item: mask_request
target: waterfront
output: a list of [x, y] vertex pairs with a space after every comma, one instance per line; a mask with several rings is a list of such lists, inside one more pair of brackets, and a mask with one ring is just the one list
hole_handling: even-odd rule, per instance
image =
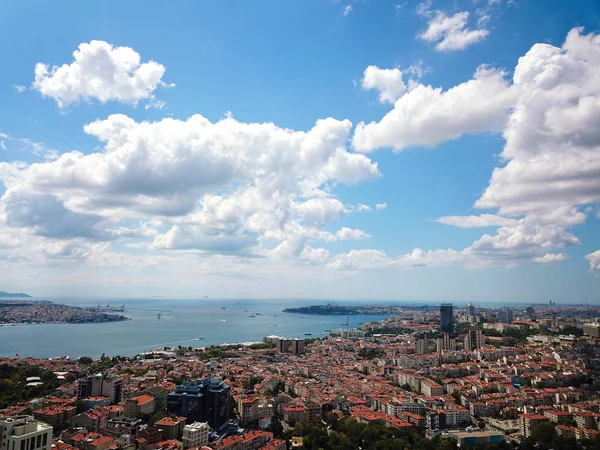
[[[313, 316], [282, 313], [282, 309], [292, 306], [303, 306], [320, 303], [318, 301], [274, 300], [172, 300], [160, 298], [156, 299], [110, 299], [111, 307], [126, 304], [127, 311], [123, 314], [133, 320], [121, 322], [90, 324], [43, 324], [0, 327], [0, 357], [11, 357], [18, 353], [21, 357], [98, 356], [105, 352], [109, 356], [132, 355], [164, 345], [201, 347], [215, 344], [260, 341], [263, 336], [274, 334], [292, 338], [322, 337], [328, 333], [323, 330], [341, 328], [346, 316]], [[381, 320], [383, 316], [362, 315], [349, 317], [349, 328], [356, 327], [368, 321]], [[98, 299], [78, 300], [51, 299], [57, 303], [89, 307], [98, 305]], [[157, 310], [171, 311], [162, 313], [159, 320]], [[103, 299], [102, 306], [108, 302]]]

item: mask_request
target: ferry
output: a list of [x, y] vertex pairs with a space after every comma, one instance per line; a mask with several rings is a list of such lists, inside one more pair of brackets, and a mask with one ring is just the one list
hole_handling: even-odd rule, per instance
[[310, 333], [305, 333], [305, 336], [312, 336], [312, 334]]

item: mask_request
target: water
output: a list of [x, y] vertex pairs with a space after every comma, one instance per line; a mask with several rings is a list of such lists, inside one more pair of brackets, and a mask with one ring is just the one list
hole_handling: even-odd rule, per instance
[[[119, 306], [125, 303], [128, 309], [123, 315], [130, 317], [131, 321], [93, 324], [48, 324], [8, 326], [0, 327], [0, 357], [11, 357], [18, 353], [22, 357], [92, 356], [97, 357], [104, 353], [110, 356], [122, 355], [127, 356], [150, 350], [162, 345], [203, 347], [215, 344], [261, 341], [265, 335], [278, 335], [290, 338], [321, 337], [327, 335], [326, 329], [342, 328], [346, 316], [320, 316], [289, 314], [281, 312], [284, 308], [319, 304], [319, 301], [261, 300], [171, 300], [161, 299], [110, 300], [111, 306]], [[349, 328], [357, 327], [368, 321], [382, 320], [383, 316], [349, 316]], [[54, 300], [54, 302], [78, 306], [97, 306], [98, 299], [90, 300]], [[161, 318], [157, 319], [158, 312], [148, 311], [143, 309], [168, 310], [172, 312], [161, 312]], [[259, 313], [254, 319], [248, 316]], [[313, 336], [304, 336], [309, 332]]]

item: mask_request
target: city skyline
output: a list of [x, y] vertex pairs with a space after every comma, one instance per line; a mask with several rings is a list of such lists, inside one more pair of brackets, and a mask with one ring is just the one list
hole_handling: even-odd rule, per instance
[[[72, 1], [57, 5], [7, 1], [0, 22], [0, 47], [8, 63], [0, 78], [0, 262], [0, 290], [26, 292], [36, 297], [171, 298], [282, 298], [436, 302], [597, 304], [600, 285], [599, 207], [600, 199], [600, 140], [597, 130], [600, 96], [600, 7], [584, 0], [549, 8], [539, 2], [520, 0], [392, 2], [313, 0], [294, 4], [269, 1], [256, 4], [181, 2], [177, 8], [108, 2], [100, 12]], [[66, 21], [57, 35], [54, 24]]]

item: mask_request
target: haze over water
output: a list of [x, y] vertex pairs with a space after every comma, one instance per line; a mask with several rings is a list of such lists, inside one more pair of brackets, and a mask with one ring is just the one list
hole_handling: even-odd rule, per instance
[[[122, 314], [133, 319], [128, 321], [92, 324], [46, 324], [10, 326], [0, 327], [0, 357], [20, 356], [45, 357], [69, 356], [73, 358], [86, 355], [96, 357], [104, 353], [110, 356], [122, 355], [129, 356], [165, 345], [202, 347], [215, 344], [260, 341], [264, 336], [273, 334], [291, 338], [298, 337], [305, 338], [326, 336], [325, 330], [341, 328], [346, 316], [319, 316], [288, 314], [281, 312], [284, 308], [328, 303], [314, 300], [199, 300], [174, 300], [160, 299], [114, 299], [109, 301], [111, 306], [119, 306], [125, 303], [127, 311]], [[362, 315], [349, 317], [349, 327], [357, 327], [368, 321], [382, 320], [383, 316]], [[97, 306], [99, 299], [77, 300], [57, 300], [53, 302], [79, 306]], [[167, 310], [171, 312], [161, 312], [161, 319], [156, 318], [160, 312], [147, 310]], [[107, 304], [107, 300], [100, 300], [102, 307]], [[313, 336], [304, 336], [309, 332]], [[254, 317], [248, 316], [260, 313]]]

